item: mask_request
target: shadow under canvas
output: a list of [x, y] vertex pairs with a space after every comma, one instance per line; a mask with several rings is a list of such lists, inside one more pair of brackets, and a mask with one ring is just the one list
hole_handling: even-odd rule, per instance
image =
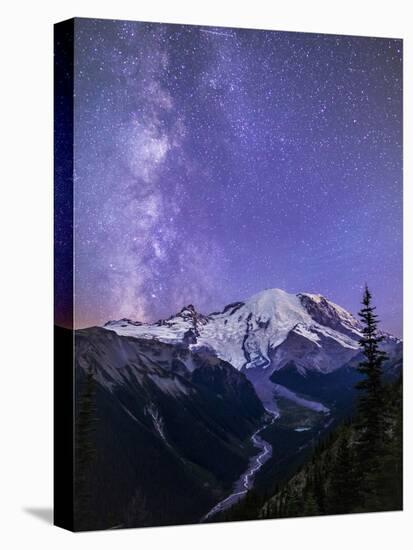
[[24, 508], [24, 512], [33, 516], [51, 525], [53, 524], [53, 510], [52, 508], [30, 507], [28, 508]]

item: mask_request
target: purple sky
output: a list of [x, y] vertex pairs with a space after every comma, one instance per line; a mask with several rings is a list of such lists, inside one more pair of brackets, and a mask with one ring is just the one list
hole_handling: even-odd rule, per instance
[[190, 303], [205, 314], [266, 288], [278, 287], [290, 292], [319, 292], [353, 312], [358, 311], [362, 288], [366, 280], [372, 290], [384, 328], [400, 336], [402, 328], [402, 44], [401, 40], [79, 19], [75, 23], [75, 326], [87, 326], [122, 317], [151, 321], [168, 316]]

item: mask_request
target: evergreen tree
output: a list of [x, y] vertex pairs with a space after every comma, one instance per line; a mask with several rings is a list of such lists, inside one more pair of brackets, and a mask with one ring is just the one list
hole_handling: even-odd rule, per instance
[[386, 510], [398, 510], [402, 509], [403, 501], [403, 457], [402, 453], [403, 447], [402, 408], [402, 379], [401, 378], [389, 388], [389, 394], [386, 407], [387, 411], [388, 433], [385, 442], [380, 471], [380, 483], [378, 487], [378, 493], [380, 497], [381, 505], [381, 509]]
[[303, 515], [303, 503], [304, 501], [302, 493], [298, 491], [298, 489], [294, 487], [289, 491], [287, 490], [286, 506], [285, 513], [285, 517], [298, 517]]
[[320, 511], [318, 505], [316, 495], [316, 487], [315, 465], [313, 460], [306, 472], [304, 469], [306, 479], [305, 484], [303, 495], [303, 509], [302, 514], [305, 516], [310, 516], [319, 515]]
[[320, 511], [315, 498], [313, 492], [309, 492], [305, 497], [303, 511], [303, 516], [313, 516], [320, 515]]
[[350, 513], [358, 501], [358, 487], [355, 469], [355, 462], [352, 448], [349, 439], [349, 433], [347, 428], [344, 428], [338, 442], [336, 455], [331, 470], [331, 479], [328, 503], [328, 512], [333, 514]]
[[316, 501], [318, 509], [321, 515], [326, 512], [326, 508], [325, 499], [326, 501], [325, 492], [325, 472], [322, 471], [320, 457], [318, 457], [318, 460], [316, 460], [313, 467], [314, 469], [314, 497]]
[[360, 341], [360, 346], [364, 355], [364, 360], [358, 365], [358, 370], [364, 377], [355, 387], [361, 391], [358, 407], [358, 427], [357, 449], [359, 472], [361, 480], [361, 489], [365, 506], [372, 510], [377, 506], [376, 483], [375, 476], [380, 464], [380, 459], [383, 451], [386, 427], [384, 410], [385, 406], [384, 391], [382, 381], [382, 366], [387, 357], [386, 353], [381, 350], [379, 346], [383, 338], [378, 331], [378, 318], [372, 305], [372, 297], [367, 285], [362, 300], [363, 307], [359, 313], [363, 326], [363, 335]]

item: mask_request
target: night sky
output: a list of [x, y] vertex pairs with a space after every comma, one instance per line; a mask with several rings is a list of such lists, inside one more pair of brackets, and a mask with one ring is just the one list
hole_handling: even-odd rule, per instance
[[400, 336], [402, 328], [402, 44], [401, 40], [79, 19], [75, 23], [75, 320], [78, 328], [124, 317], [151, 322], [169, 316], [190, 302], [205, 314], [267, 288], [320, 293], [353, 312], [357, 312], [365, 282], [371, 287], [384, 328]]

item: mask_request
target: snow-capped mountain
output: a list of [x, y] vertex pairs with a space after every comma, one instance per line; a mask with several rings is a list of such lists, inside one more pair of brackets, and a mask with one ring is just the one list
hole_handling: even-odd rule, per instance
[[183, 308], [180, 313], [166, 320], [159, 321], [153, 324], [145, 324], [125, 319], [107, 322], [104, 328], [115, 331], [120, 335], [157, 340], [167, 343], [185, 345], [194, 351], [208, 349], [240, 370], [258, 368], [274, 370], [280, 368], [292, 359], [297, 360], [297, 365], [301, 370], [312, 369], [327, 373], [342, 365], [359, 351], [358, 341], [361, 335], [359, 322], [348, 312], [320, 295], [308, 294], [289, 294], [279, 289], [272, 289], [260, 292], [244, 302], [238, 302], [227, 305], [222, 312], [215, 312], [208, 315], [197, 313], [192, 305]]
[[[119, 335], [152, 340], [172, 344], [179, 349], [187, 349], [197, 353], [214, 354], [245, 373], [254, 385], [257, 393], [266, 407], [275, 411], [277, 397], [283, 396], [315, 410], [328, 411], [322, 404], [304, 400], [285, 387], [270, 382], [271, 376], [285, 367], [295, 370], [301, 376], [332, 373], [355, 360], [360, 353], [359, 342], [361, 335], [361, 326], [358, 320], [343, 308], [320, 295], [306, 293], [290, 294], [278, 289], [269, 289], [256, 294], [244, 302], [231, 303], [220, 312], [214, 312], [208, 315], [198, 313], [192, 305], [186, 306], [176, 315], [152, 324], [136, 322], [125, 319], [107, 322], [104, 328], [114, 331]], [[395, 355], [400, 352], [401, 344], [396, 338], [386, 335], [383, 345], [388, 353]], [[181, 357], [187, 368], [192, 369], [192, 353]]]

